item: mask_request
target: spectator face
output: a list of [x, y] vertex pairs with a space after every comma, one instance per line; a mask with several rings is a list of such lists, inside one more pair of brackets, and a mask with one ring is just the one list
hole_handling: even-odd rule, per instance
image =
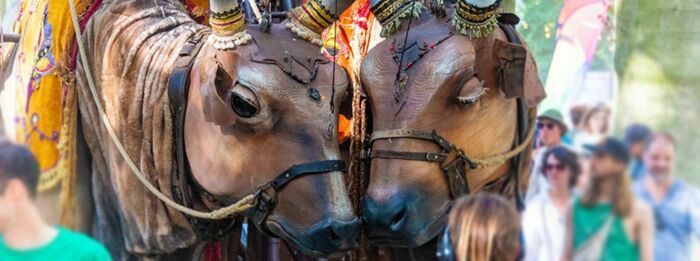
[[555, 156], [550, 154], [547, 159], [546, 164], [544, 167], [546, 177], [550, 185], [554, 187], [568, 187], [571, 176], [571, 171], [568, 166], [559, 161]]
[[672, 176], [675, 160], [675, 156], [674, 145], [670, 142], [660, 139], [656, 139], [649, 144], [644, 156], [644, 163], [648, 171], [654, 178], [663, 179], [667, 179]]
[[581, 167], [581, 173], [578, 178], [576, 184], [576, 188], [582, 191], [587, 187], [590, 182], [591, 174], [591, 157], [589, 156], [581, 156], [583, 157], [579, 157], [579, 163]]
[[608, 115], [606, 111], [602, 110], [598, 110], [598, 111], [594, 113], [591, 117], [589, 121], [589, 126], [591, 131], [595, 133], [601, 134], [604, 133], [606, 124], [608, 119]]
[[645, 145], [643, 141], [639, 142], [637, 142], [630, 144], [628, 149], [629, 151], [630, 156], [634, 158], [638, 158], [641, 157], [644, 152], [644, 147]]
[[540, 140], [545, 146], [550, 147], [557, 145], [561, 143], [562, 131], [559, 125], [554, 121], [544, 118], [543, 118], [538, 121], [539, 135]]
[[607, 154], [601, 153], [595, 153], [591, 161], [591, 168], [593, 176], [599, 178], [612, 176], [621, 174], [625, 172], [626, 165]]
[[20, 181], [16, 180], [11, 180], [4, 184], [4, 188], [0, 188], [0, 234], [4, 233], [8, 230], [8, 226], [12, 224], [13, 214], [14, 216], [16, 206], [15, 206], [18, 199], [17, 194], [17, 186], [22, 186]]

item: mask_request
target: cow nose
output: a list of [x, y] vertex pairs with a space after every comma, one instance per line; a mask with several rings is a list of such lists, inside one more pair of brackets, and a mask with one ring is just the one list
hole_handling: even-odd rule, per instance
[[362, 202], [363, 206], [363, 217], [364, 221], [370, 230], [377, 231], [381, 231], [391, 233], [395, 233], [404, 229], [406, 225], [408, 217], [407, 212], [406, 200], [386, 200], [380, 201], [376, 200], [371, 197], [365, 197]]
[[312, 248], [322, 250], [328, 250], [331, 252], [343, 252], [351, 250], [357, 247], [359, 230], [361, 222], [357, 217], [349, 221], [327, 219], [317, 224], [308, 231], [308, 238], [310, 243], [316, 245]]

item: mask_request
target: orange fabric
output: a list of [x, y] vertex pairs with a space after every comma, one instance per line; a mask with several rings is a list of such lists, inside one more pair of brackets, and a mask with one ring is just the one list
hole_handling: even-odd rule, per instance
[[338, 124], [338, 139], [339, 143], [342, 143], [350, 137], [352, 128], [352, 123], [346, 116], [341, 114], [339, 117]]
[[[338, 21], [324, 31], [323, 35], [324, 45], [322, 51], [327, 58], [345, 68], [349, 75], [353, 89], [360, 88], [359, 83], [359, 76], [360, 64], [369, 49], [369, 40], [371, 36], [370, 27], [374, 18], [369, 9], [370, 5], [369, 0], [359, 0], [354, 2], [351, 6], [340, 15]], [[345, 115], [340, 115], [338, 127], [338, 138], [341, 143], [351, 135], [354, 124], [352, 120], [348, 120]], [[337, 49], [337, 54], [331, 55], [327, 49]], [[338, 28], [337, 32], [332, 29]]]

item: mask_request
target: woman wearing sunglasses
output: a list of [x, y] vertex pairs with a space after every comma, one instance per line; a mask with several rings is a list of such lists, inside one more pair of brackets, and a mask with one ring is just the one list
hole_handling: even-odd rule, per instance
[[541, 170], [548, 183], [548, 189], [540, 192], [529, 202], [523, 216], [523, 231], [526, 249], [525, 254], [525, 260], [560, 260], [563, 253], [566, 222], [565, 221], [565, 213], [571, 201], [571, 192], [581, 171], [577, 154], [562, 146], [557, 146], [546, 151], [542, 159]]

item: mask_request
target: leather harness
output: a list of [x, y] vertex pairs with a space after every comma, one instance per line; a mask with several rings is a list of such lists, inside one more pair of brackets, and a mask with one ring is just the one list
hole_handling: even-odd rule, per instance
[[[192, 176], [185, 149], [184, 140], [184, 127], [189, 87], [189, 75], [197, 55], [201, 49], [209, 32], [204, 30], [189, 38], [179, 53], [168, 82], [168, 92], [171, 109], [174, 116], [174, 151], [176, 163], [176, 170], [173, 174], [172, 181], [172, 193], [175, 201], [190, 208], [207, 208], [204, 201], [220, 204], [229, 204], [236, 201], [231, 197], [210, 195]], [[345, 162], [341, 160], [325, 160], [296, 165], [292, 166], [268, 182], [261, 185], [254, 192], [256, 205], [243, 214], [262, 231], [270, 235], [265, 222], [270, 213], [274, 210], [277, 202], [277, 196], [284, 187], [293, 180], [308, 175], [326, 173], [336, 171], [345, 172], [347, 168]], [[185, 215], [198, 235], [205, 240], [217, 240], [223, 237], [234, 227], [238, 218], [234, 217], [230, 219], [218, 220], [211, 220], [192, 217]]]
[[[459, 148], [438, 134], [436, 130], [428, 131], [412, 129], [390, 129], [376, 131], [372, 133], [368, 146], [362, 157], [372, 159], [376, 158], [409, 160], [430, 162], [439, 164], [442, 170], [449, 188], [450, 196], [454, 199], [470, 193], [466, 172], [466, 168], [475, 169], [480, 167], [466, 155], [463, 149]], [[413, 152], [386, 150], [372, 150], [373, 143], [378, 140], [401, 139], [412, 139], [425, 140], [435, 144], [442, 150], [439, 152]], [[513, 148], [517, 147], [525, 141], [530, 126], [527, 106], [522, 97], [517, 97], [518, 108], [517, 131]], [[524, 161], [523, 152], [512, 158], [509, 178], [513, 178], [515, 183], [515, 196], [518, 209], [524, 209], [520, 188], [520, 174]], [[504, 32], [510, 43], [522, 44], [517, 34], [514, 26], [519, 20], [516, 15], [504, 14], [499, 20], [499, 26]]]

